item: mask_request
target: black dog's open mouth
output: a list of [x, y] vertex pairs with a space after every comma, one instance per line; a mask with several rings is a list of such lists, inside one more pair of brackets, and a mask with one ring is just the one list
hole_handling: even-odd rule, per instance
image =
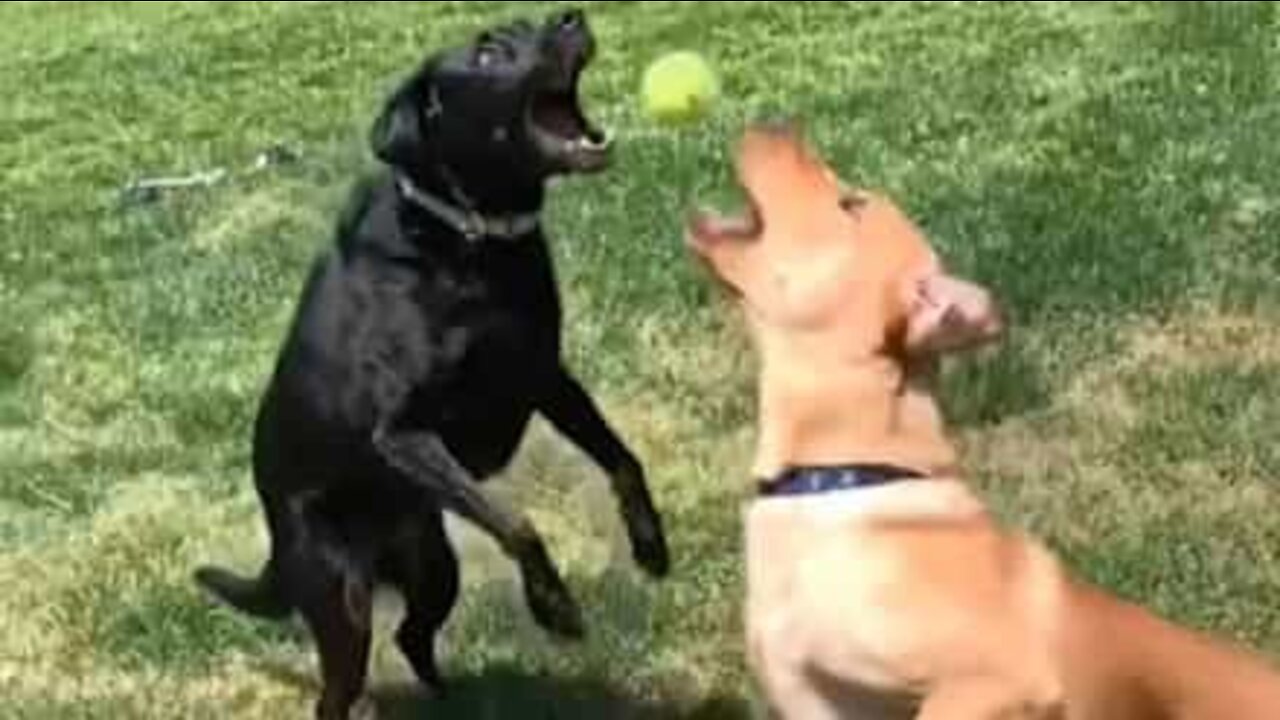
[[558, 82], [549, 82], [535, 93], [529, 106], [527, 120], [529, 132], [539, 151], [550, 160], [563, 163], [577, 170], [588, 171], [601, 169], [608, 164], [611, 142], [606, 133], [592, 124], [586, 117], [580, 102], [579, 85], [582, 67]]

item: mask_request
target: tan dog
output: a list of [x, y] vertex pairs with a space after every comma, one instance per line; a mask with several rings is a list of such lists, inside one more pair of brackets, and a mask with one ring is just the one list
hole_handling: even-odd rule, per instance
[[689, 244], [740, 301], [761, 360], [757, 477], [768, 479], [746, 515], [747, 583], [746, 623], [751, 665], [774, 713], [793, 720], [920, 718], [927, 720], [1050, 718], [1078, 720], [1280, 720], [1280, 678], [1259, 658], [1183, 629], [1070, 578], [1039, 542], [1000, 528], [964, 484], [930, 388], [940, 356], [998, 339], [1003, 321], [986, 290], [947, 273], [918, 229], [887, 199], [868, 193], [845, 193], [832, 170], [816, 158], [795, 129], [749, 129], [739, 149], [738, 173], [753, 206], [745, 219], [698, 216], [689, 224]]

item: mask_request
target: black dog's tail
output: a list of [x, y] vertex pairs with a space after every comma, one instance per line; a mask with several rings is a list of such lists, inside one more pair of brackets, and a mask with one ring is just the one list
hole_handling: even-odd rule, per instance
[[293, 607], [279, 592], [272, 564], [268, 563], [258, 578], [254, 579], [243, 578], [221, 568], [205, 567], [198, 569], [195, 574], [195, 582], [234, 608], [249, 615], [268, 620], [284, 620], [292, 614]]

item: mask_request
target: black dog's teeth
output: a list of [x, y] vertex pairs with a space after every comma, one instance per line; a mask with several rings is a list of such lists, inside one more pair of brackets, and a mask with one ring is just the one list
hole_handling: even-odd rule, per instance
[[579, 83], [589, 57], [575, 56], [562, 58], [563, 64], [558, 70], [543, 79], [541, 86], [532, 98], [527, 109], [527, 123], [539, 150], [555, 158], [589, 161], [602, 158], [611, 145], [610, 138], [590, 122], [581, 105]]

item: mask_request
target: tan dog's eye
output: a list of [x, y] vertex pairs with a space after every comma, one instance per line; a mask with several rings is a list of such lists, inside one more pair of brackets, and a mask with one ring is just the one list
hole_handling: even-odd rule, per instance
[[839, 203], [841, 210], [850, 214], [857, 214], [867, 203], [867, 198], [859, 193], [846, 193], [841, 196]]

